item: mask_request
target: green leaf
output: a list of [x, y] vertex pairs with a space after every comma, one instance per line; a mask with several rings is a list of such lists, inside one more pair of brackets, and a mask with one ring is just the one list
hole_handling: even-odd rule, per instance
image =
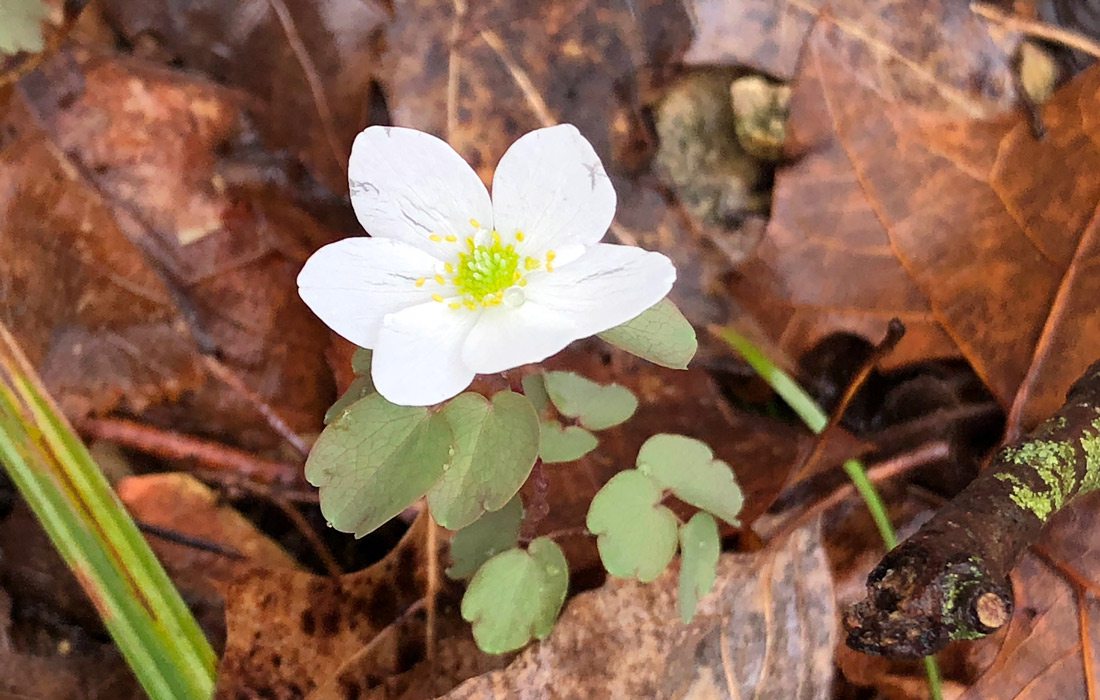
[[552, 629], [564, 600], [568, 585], [568, 564], [559, 546], [548, 538], [540, 537], [532, 542], [527, 550], [511, 549], [495, 556], [483, 565], [471, 581], [462, 601], [461, 612], [464, 619], [472, 623], [474, 636], [479, 648], [488, 653], [499, 654], [520, 648], [533, 638], [544, 639]]
[[540, 413], [546, 410], [550, 404], [550, 400], [546, 390], [544, 378], [542, 372], [537, 372], [523, 376], [522, 383], [523, 393], [529, 398], [536, 409]]
[[538, 416], [530, 401], [525, 396], [509, 391], [501, 391], [494, 396], [491, 403], [479, 394], [464, 393], [448, 402], [441, 413], [450, 425], [454, 438], [453, 457], [443, 476], [428, 492], [428, 503], [433, 516], [444, 527], [455, 530], [465, 527], [479, 518], [484, 512], [500, 509], [515, 495], [526, 480], [538, 455], [540, 432]]
[[662, 493], [657, 484], [647, 476], [635, 470], [627, 470], [616, 475], [596, 494], [591, 503], [586, 522], [587, 528], [598, 537], [597, 543], [602, 562], [609, 573], [622, 578], [636, 578], [643, 582], [652, 581], [666, 568], [676, 551], [678, 521], [673, 512], [661, 504]]
[[699, 600], [709, 592], [716, 579], [716, 571], [720, 553], [720, 545], [718, 527], [714, 517], [704, 512], [697, 512], [680, 530], [681, 567], [679, 574], [679, 592], [678, 599], [681, 618], [685, 624], [689, 623], [694, 615]]
[[630, 321], [599, 334], [603, 340], [630, 353], [661, 366], [676, 369], [686, 369], [697, 350], [698, 344], [694, 329], [671, 300], [666, 298]]
[[338, 418], [342, 413], [350, 408], [352, 404], [369, 395], [375, 393], [375, 388], [370, 375], [356, 377], [351, 383], [346, 390], [326, 412], [324, 418], [324, 424], [328, 425]]
[[545, 420], [541, 424], [540, 450], [539, 455], [543, 462], [549, 464], [573, 461], [579, 459], [597, 447], [598, 439], [589, 431], [577, 426], [568, 426], [563, 428], [559, 421]]
[[637, 459], [638, 470], [652, 478], [661, 488], [671, 490], [679, 499], [719, 517], [732, 525], [738, 525], [737, 516], [743, 504], [742, 492], [735, 480], [733, 471], [724, 461], [714, 459], [713, 452], [705, 443], [682, 435], [658, 434], [648, 439], [640, 449]]
[[364, 348], [357, 348], [352, 356], [351, 363], [352, 370], [357, 376], [364, 377], [370, 377], [372, 364], [372, 350]]
[[499, 510], [485, 513], [481, 518], [456, 533], [451, 541], [450, 552], [453, 565], [446, 570], [446, 574], [453, 579], [465, 579], [470, 577], [489, 559], [499, 553], [516, 546], [524, 513], [521, 500], [517, 495]]
[[573, 372], [552, 371], [544, 374], [545, 386], [550, 399], [559, 412], [564, 416], [575, 418], [586, 428], [593, 430], [603, 430], [619, 424], [630, 418], [638, 407], [637, 397], [628, 389], [618, 384], [601, 385]]
[[443, 473], [450, 456], [452, 437], [447, 421], [442, 415], [429, 412], [426, 408], [398, 406], [387, 401], [380, 394], [373, 394], [352, 405], [324, 430], [315, 444], [306, 463], [305, 474], [308, 481], [319, 488], [321, 511], [334, 528], [360, 537], [374, 530], [425, 494]]
[[43, 0], [1, 0], [0, 5], [0, 55], [5, 54], [12, 55], [22, 51], [36, 53], [44, 50], [43, 31], [42, 23], [46, 20], [48, 9]]

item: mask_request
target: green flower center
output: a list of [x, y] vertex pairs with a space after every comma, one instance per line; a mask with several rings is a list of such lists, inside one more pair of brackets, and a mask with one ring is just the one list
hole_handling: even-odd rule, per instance
[[[428, 237], [432, 242], [445, 248], [447, 257], [454, 255], [453, 262], [446, 262], [437, 275], [416, 279], [416, 287], [423, 287], [433, 280], [439, 292], [430, 295], [434, 301], [447, 304], [452, 310], [465, 309], [474, 311], [480, 308], [498, 306], [506, 302], [512, 306], [522, 304], [524, 295], [521, 289], [527, 285], [526, 274], [536, 270], [553, 272], [556, 253], [547, 250], [544, 259], [520, 256], [513, 243], [505, 244], [497, 230], [488, 231], [472, 218], [469, 223], [476, 233], [466, 237], [462, 243], [458, 236], [433, 234]], [[515, 231], [514, 242], [521, 243], [526, 239], [523, 231]]]
[[504, 245], [499, 235], [494, 231], [490, 245], [475, 245], [472, 238], [467, 239], [467, 251], [459, 253], [453, 281], [459, 295], [469, 299], [483, 306], [489, 306], [500, 304], [504, 291], [521, 280], [520, 256], [512, 244]]

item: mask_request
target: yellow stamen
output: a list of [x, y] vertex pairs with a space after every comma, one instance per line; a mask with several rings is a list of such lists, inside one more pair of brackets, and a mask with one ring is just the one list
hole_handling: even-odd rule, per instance
[[502, 245], [501, 235], [494, 229], [492, 232], [492, 239], [495, 245]]
[[515, 239], [520, 242], [524, 241], [525, 239], [525, 234], [521, 231], [517, 231], [515, 235]]
[[553, 272], [553, 267], [552, 263], [556, 257], [556, 253], [553, 251], [548, 251], [546, 254], [546, 266], [548, 272]]
[[444, 300], [444, 299], [441, 294], [433, 294], [432, 297], [433, 301], [440, 302], [441, 304]]
[[449, 263], [445, 263], [444, 267], [445, 271], [449, 274], [453, 274], [455, 270], [453, 265], [452, 264], [448, 262]]
[[434, 278], [435, 282], [440, 285], [444, 285], [447, 283], [446, 282], [445, 278], [441, 275], [438, 274], [434, 276]]
[[476, 229], [480, 229], [481, 225], [478, 220], [472, 218], [468, 221], [472, 227]]
[[431, 234], [429, 237], [430, 240], [434, 242], [442, 242], [443, 238], [440, 235], [436, 234]]
[[462, 308], [463, 304], [459, 302], [452, 302], [449, 304], [449, 308], [455, 310]]
[[420, 278], [416, 280], [415, 285], [416, 287], [420, 288], [424, 286], [426, 282], [426, 278]]
[[540, 265], [540, 262], [536, 259], [532, 257], [526, 257], [524, 263], [525, 268], [529, 271], [537, 269]]
[[447, 235], [445, 238], [446, 242], [453, 243], [457, 242], [457, 236], [453, 235]]

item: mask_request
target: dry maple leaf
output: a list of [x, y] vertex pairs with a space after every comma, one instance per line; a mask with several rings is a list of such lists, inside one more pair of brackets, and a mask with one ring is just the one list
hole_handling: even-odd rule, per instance
[[755, 259], [743, 269], [734, 291], [790, 353], [797, 354], [831, 331], [846, 330], [877, 338], [893, 316], [903, 319], [910, 331], [888, 361], [898, 364], [935, 357], [964, 356], [1009, 412], [1009, 437], [1057, 410], [1062, 393], [1093, 358], [1100, 343], [1100, 277], [1089, 272], [1100, 262], [1100, 222], [1095, 218], [1100, 194], [1100, 123], [1093, 117], [1100, 108], [1100, 71], [1089, 70], [1060, 92], [1044, 110], [1048, 137], [1036, 142], [1023, 116], [1010, 115], [994, 121], [957, 121], [891, 102], [854, 76], [836, 37], [823, 26], [810, 39], [792, 103], [791, 131], [806, 155], [777, 179], [773, 218]]

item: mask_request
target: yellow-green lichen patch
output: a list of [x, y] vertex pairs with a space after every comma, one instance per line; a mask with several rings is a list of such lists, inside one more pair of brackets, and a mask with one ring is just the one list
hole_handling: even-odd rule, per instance
[[996, 479], [1010, 483], [1012, 487], [1011, 499], [1020, 508], [1031, 512], [1043, 521], [1063, 507], [1068, 499], [1074, 495], [1077, 484], [1076, 463], [1077, 453], [1072, 443], [1043, 440], [1031, 440], [1017, 447], [1007, 448], [1000, 457], [1006, 463], [1033, 469], [1045, 485], [1045, 489], [1035, 490], [1014, 474], [1008, 473], [995, 474]]
[[1086, 493], [1100, 488], [1100, 417], [1092, 422], [1093, 431], [1085, 431], [1080, 439], [1080, 443], [1086, 457], [1086, 467], [1085, 474], [1078, 493]]

